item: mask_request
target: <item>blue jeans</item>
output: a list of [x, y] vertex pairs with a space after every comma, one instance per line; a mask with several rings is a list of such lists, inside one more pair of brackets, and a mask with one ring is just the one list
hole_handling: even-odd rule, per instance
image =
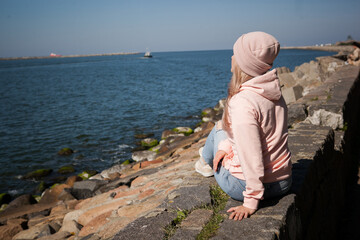
[[[244, 199], [243, 193], [246, 189], [246, 181], [239, 179], [235, 177], [226, 169], [219, 163], [218, 171], [214, 172], [214, 176], [221, 189], [226, 193], [232, 198], [236, 200], [243, 201]], [[204, 147], [202, 152], [202, 156], [207, 163], [213, 168], [213, 159], [218, 149], [218, 143], [227, 138], [226, 132], [223, 129], [217, 130], [215, 126], [210, 133], [207, 139]], [[264, 187], [265, 189], [263, 198], [265, 199], [283, 195], [290, 189], [292, 181], [291, 176], [287, 179], [270, 183], [264, 183]]]

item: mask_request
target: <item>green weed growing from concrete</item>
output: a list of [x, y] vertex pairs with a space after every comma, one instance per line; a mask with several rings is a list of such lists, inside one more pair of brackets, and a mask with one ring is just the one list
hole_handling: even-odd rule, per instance
[[189, 213], [189, 211], [187, 210], [180, 210], [178, 211], [177, 212], [177, 216], [169, 225], [165, 227], [165, 235], [164, 239], [169, 239], [175, 234], [176, 230], [184, 219], [186, 218]]
[[224, 220], [225, 216], [220, 213], [225, 207], [229, 196], [224, 192], [222, 190], [218, 185], [213, 185], [211, 186], [210, 187], [210, 193], [212, 200], [212, 205], [211, 207], [213, 211], [213, 214], [211, 218], [207, 224], [205, 225], [200, 233], [200, 234], [195, 238], [200, 240], [207, 239], [215, 235], [220, 223]]

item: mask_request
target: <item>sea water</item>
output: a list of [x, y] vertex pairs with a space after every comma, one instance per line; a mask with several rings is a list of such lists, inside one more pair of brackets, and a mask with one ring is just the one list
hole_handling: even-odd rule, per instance
[[[56, 172], [59, 167], [66, 165], [74, 165], [77, 173], [87, 169], [100, 171], [131, 158], [131, 150], [136, 147], [134, 135], [138, 133], [153, 133], [155, 138], [159, 139], [163, 130], [181, 126], [193, 126], [200, 121], [200, 114], [202, 109], [215, 106], [219, 99], [226, 97], [227, 87], [230, 77], [231, 50], [212, 51], [166, 52], [153, 53], [153, 58], [144, 58], [140, 55], [98, 56], [92, 57], [37, 59], [0, 61], [0, 165], [0, 193], [7, 192], [14, 194], [28, 193], [32, 191], [39, 182], [20, 179], [22, 175], [38, 169], [51, 168]], [[335, 53], [303, 50], [281, 50], [275, 62], [274, 67], [286, 66], [292, 70], [297, 66], [315, 59], [319, 56], [333, 55]], [[64, 147], [72, 148], [76, 152], [68, 157], [58, 156], [57, 152]]]

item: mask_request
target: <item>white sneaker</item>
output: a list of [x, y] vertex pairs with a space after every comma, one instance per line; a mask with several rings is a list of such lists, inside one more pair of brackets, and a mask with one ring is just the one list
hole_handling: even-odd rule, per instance
[[202, 156], [202, 152], [203, 148], [202, 146], [199, 150], [200, 157], [198, 161], [195, 164], [195, 168], [196, 172], [200, 173], [201, 174], [205, 177], [210, 177], [214, 175], [213, 170], [210, 166], [210, 165], [206, 163]]

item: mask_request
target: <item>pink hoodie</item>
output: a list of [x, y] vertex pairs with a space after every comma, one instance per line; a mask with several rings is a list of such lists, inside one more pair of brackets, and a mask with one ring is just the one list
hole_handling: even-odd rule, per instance
[[285, 179], [291, 176], [291, 154], [288, 148], [287, 115], [287, 109], [286, 104], [281, 94], [279, 82], [277, 75], [276, 69], [261, 75], [256, 77], [244, 83], [238, 93], [232, 97], [229, 103], [229, 117], [232, 131], [228, 135], [228, 139], [221, 142], [218, 147], [219, 150], [224, 150], [227, 154], [224, 160], [225, 168], [229, 170], [232, 175], [238, 178], [246, 181], [246, 191], [244, 191], [244, 206], [253, 209], [257, 209], [259, 201], [263, 198], [264, 190], [263, 183], [269, 183]]

